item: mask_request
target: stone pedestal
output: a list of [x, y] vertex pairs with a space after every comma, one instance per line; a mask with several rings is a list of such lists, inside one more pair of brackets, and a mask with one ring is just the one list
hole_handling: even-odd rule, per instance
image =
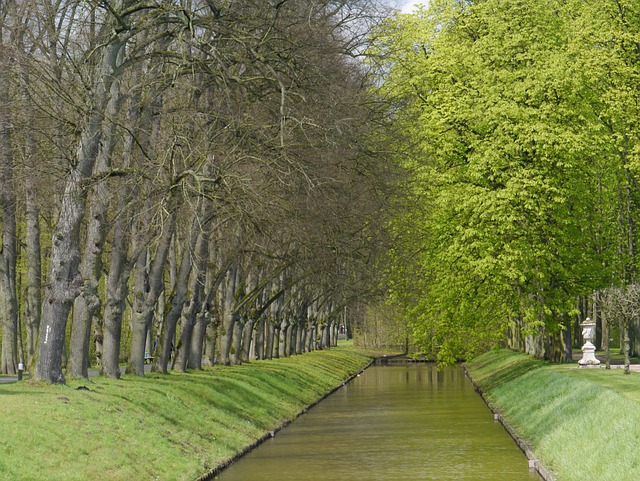
[[590, 318], [586, 318], [585, 322], [581, 323], [582, 331], [582, 335], [585, 341], [584, 345], [582, 347], [583, 357], [578, 362], [580, 366], [597, 366], [601, 363], [595, 356], [596, 349], [592, 341], [594, 341], [596, 336], [596, 323], [590, 320]]

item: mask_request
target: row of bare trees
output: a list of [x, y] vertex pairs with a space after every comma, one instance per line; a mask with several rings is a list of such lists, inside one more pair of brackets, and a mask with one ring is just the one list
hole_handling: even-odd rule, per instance
[[351, 303], [368, 294], [372, 260], [382, 244], [387, 170], [375, 144], [378, 110], [368, 95], [367, 73], [357, 58], [368, 28], [378, 14], [373, 0], [188, 0], [156, 1], [17, 0], [0, 2], [0, 185], [2, 196], [2, 251], [0, 257], [0, 313], [2, 324], [2, 373], [16, 373], [20, 361], [30, 366], [35, 379], [64, 383], [65, 375], [86, 377], [94, 361], [107, 376], [119, 377], [119, 363], [126, 359], [128, 373], [143, 375], [145, 359], [153, 356], [154, 370], [201, 368], [202, 362], [225, 364], [292, 354], [331, 345]]

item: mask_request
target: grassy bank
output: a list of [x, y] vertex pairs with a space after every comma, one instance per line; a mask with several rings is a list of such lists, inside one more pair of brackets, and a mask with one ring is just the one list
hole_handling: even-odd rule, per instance
[[623, 369], [578, 369], [576, 365], [553, 365], [534, 360], [524, 355], [502, 350], [488, 353], [467, 364], [468, 371], [484, 393], [522, 437], [532, 446], [533, 450], [546, 467], [551, 468], [559, 481], [597, 480], [602, 481], [640, 480], [640, 374], [623, 375]]
[[366, 356], [347, 349], [332, 349], [279, 360], [254, 362], [240, 366], [210, 368], [200, 372], [164, 375], [151, 374], [143, 378], [124, 376], [120, 381], [96, 377], [86, 381], [71, 381], [66, 386], [23, 383], [0, 385], [0, 480], [175, 480], [192, 480], [232, 457], [241, 449], [295, 416], [304, 407], [315, 401], [370, 362]]

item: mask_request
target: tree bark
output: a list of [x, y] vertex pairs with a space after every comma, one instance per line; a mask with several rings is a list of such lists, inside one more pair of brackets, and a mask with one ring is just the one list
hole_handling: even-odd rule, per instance
[[[174, 342], [176, 335], [177, 322], [180, 317], [187, 299], [189, 288], [189, 280], [192, 270], [194, 253], [198, 257], [198, 250], [202, 251], [207, 242], [204, 233], [197, 229], [198, 222], [194, 220], [190, 233], [190, 244], [185, 247], [175, 285], [174, 293], [169, 303], [171, 307], [165, 319], [162, 340], [162, 349], [159, 358], [154, 359], [154, 369], [166, 374], [174, 347]], [[190, 339], [185, 344], [185, 348], [190, 345]], [[183, 356], [186, 363], [187, 356], [185, 352]], [[191, 332], [188, 333], [190, 338]]]
[[164, 281], [163, 274], [176, 225], [176, 212], [174, 208], [170, 213], [165, 223], [151, 268], [147, 276], [146, 270], [147, 254], [141, 253], [136, 263], [136, 275], [131, 324], [132, 335], [126, 372], [133, 375], [144, 376], [144, 363], [147, 334], [152, 323], [157, 302], [164, 288]]
[[288, 357], [290, 331], [291, 329], [289, 320], [285, 317], [280, 324], [279, 328], [279, 332], [278, 353], [278, 357]]
[[601, 349], [605, 350], [605, 369], [611, 369], [610, 364], [610, 340], [609, 323], [608, 323], [606, 310], [602, 307], [600, 317], [602, 325], [602, 344]]
[[197, 315], [193, 333], [189, 355], [188, 368], [200, 370], [202, 367], [204, 347], [206, 333], [212, 318], [211, 312], [216, 298], [218, 288], [221, 280], [218, 270], [213, 266], [217, 266], [216, 261], [217, 252], [214, 241], [210, 239], [209, 244], [206, 249], [208, 253], [208, 262], [205, 262], [203, 269], [205, 272], [205, 283], [202, 295], [204, 299], [200, 306], [200, 310]]
[[624, 341], [624, 374], [630, 374], [630, 345], [629, 328], [628, 323], [624, 323], [623, 327], [624, 335], [623, 333]]
[[238, 319], [238, 316], [235, 310], [235, 298], [238, 281], [239, 270], [236, 262], [229, 269], [226, 276], [223, 288], [223, 308], [222, 313], [223, 317], [222, 328], [223, 329], [221, 341], [220, 363], [224, 365], [231, 365], [231, 350], [233, 343], [234, 328]]
[[114, 228], [114, 238], [112, 243], [110, 268], [107, 278], [107, 290], [103, 321], [103, 339], [102, 344], [103, 348], [102, 363], [101, 369], [103, 374], [112, 378], [120, 378], [119, 362], [120, 356], [122, 327], [122, 321], [126, 305], [126, 299], [129, 291], [128, 282], [131, 271], [131, 265], [127, 258], [128, 236], [122, 221], [118, 220]]
[[[26, 360], [30, 370], [36, 353], [37, 341], [41, 315], [41, 277], [42, 273], [41, 260], [41, 249], [40, 240], [41, 232], [39, 219], [40, 211], [38, 203], [37, 176], [28, 174], [26, 181], [26, 200], [25, 213], [26, 233], [25, 246], [27, 266], [26, 285], [24, 296], [24, 323], [26, 327], [27, 358]], [[22, 77], [22, 107], [25, 117], [25, 151], [26, 157], [25, 162], [32, 171], [36, 171], [36, 163], [37, 149], [32, 126], [34, 125], [33, 103], [29, 91], [30, 78], [23, 72]]]
[[220, 321], [217, 315], [216, 315], [206, 328], [204, 361], [205, 365], [212, 366], [217, 363], [219, 354], [218, 349]]
[[[95, 78], [96, 94], [94, 100], [88, 110], [87, 121], [83, 128], [77, 152], [77, 161], [67, 178], [60, 214], [53, 233], [48, 281], [44, 302], [38, 354], [35, 371], [35, 379], [50, 382], [64, 382], [62, 364], [68, 315], [73, 301], [78, 294], [81, 283], [79, 277], [80, 249], [80, 226], [85, 214], [86, 189], [83, 183], [91, 174], [96, 161], [100, 143], [105, 110], [109, 100], [112, 82], [119, 76], [117, 60], [125, 42], [117, 35], [101, 49], [101, 56]], [[120, 11], [123, 5], [121, 0], [113, 2], [114, 11]]]
[[[6, 374], [13, 374], [17, 373], [18, 352], [17, 348], [18, 328], [18, 308], [16, 286], [17, 243], [16, 225], [14, 179], [14, 163], [12, 141], [12, 126], [9, 114], [9, 87], [10, 81], [8, 71], [9, 65], [0, 64], [0, 108], [0, 185], [2, 205], [2, 241], [0, 255], [0, 311], [2, 330], [2, 347], [0, 367], [0, 372]], [[0, 42], [0, 54], [3, 58], [7, 58], [4, 45]], [[0, 28], [0, 35], [2, 35], [2, 28]]]
[[277, 338], [277, 335], [274, 331], [274, 321], [270, 319], [265, 322], [265, 340], [264, 355], [263, 359], [269, 360], [273, 358], [274, 354], [274, 338]]
[[202, 360], [204, 353], [204, 339], [206, 332], [206, 330], [210, 320], [210, 316], [206, 308], [203, 308], [196, 316], [196, 321], [193, 330], [191, 341], [191, 346], [189, 350], [189, 355], [186, 369], [201, 370], [202, 368]]
[[[186, 370], [191, 358], [192, 344], [194, 329], [202, 311], [204, 292], [204, 285], [206, 281], [206, 261], [208, 254], [208, 235], [201, 231], [198, 235], [198, 239], [195, 250], [194, 261], [194, 266], [191, 283], [189, 289], [191, 293], [191, 298], [182, 318], [180, 337], [178, 344], [175, 364], [174, 368], [179, 371], [183, 372]], [[202, 351], [200, 347], [200, 358]], [[201, 320], [205, 320], [204, 315]], [[200, 365], [201, 361], [196, 364]]]
[[[67, 366], [67, 374], [71, 376], [87, 378], [90, 361], [89, 356], [92, 323], [101, 306], [101, 300], [98, 292], [98, 288], [102, 272], [102, 257], [107, 229], [107, 214], [109, 206], [110, 194], [106, 179], [98, 182], [93, 186], [88, 200], [89, 208], [89, 213], [85, 236], [85, 245], [79, 270], [82, 280], [82, 287], [79, 294], [74, 301], [69, 360]], [[107, 172], [111, 165], [111, 160], [117, 141], [117, 125], [115, 120], [120, 111], [121, 101], [119, 80], [115, 79], [111, 84], [110, 95], [106, 110], [107, 121], [103, 125], [98, 155], [94, 168], [94, 174], [98, 176]]]

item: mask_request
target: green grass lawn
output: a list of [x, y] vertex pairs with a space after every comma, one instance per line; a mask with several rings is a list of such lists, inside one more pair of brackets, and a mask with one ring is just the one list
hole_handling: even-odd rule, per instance
[[253, 362], [241, 366], [208, 368], [200, 372], [167, 375], [149, 374], [143, 378], [124, 376], [119, 380], [96, 377], [80, 381], [74, 380], [65, 385], [48, 385], [28, 382], [0, 385], [0, 480], [192, 480], [232, 457], [241, 449], [284, 422], [293, 419], [297, 413], [366, 365], [370, 358], [353, 350], [338, 348], [278, 360]]
[[534, 451], [546, 466], [554, 470], [559, 481], [597, 480], [602, 481], [640, 480], [640, 374], [623, 375], [623, 369], [585, 368], [581, 369], [574, 365], [554, 365], [534, 360], [525, 355], [501, 350], [488, 353], [467, 364], [468, 370], [492, 404], [496, 406], [510, 423], [532, 446]]

